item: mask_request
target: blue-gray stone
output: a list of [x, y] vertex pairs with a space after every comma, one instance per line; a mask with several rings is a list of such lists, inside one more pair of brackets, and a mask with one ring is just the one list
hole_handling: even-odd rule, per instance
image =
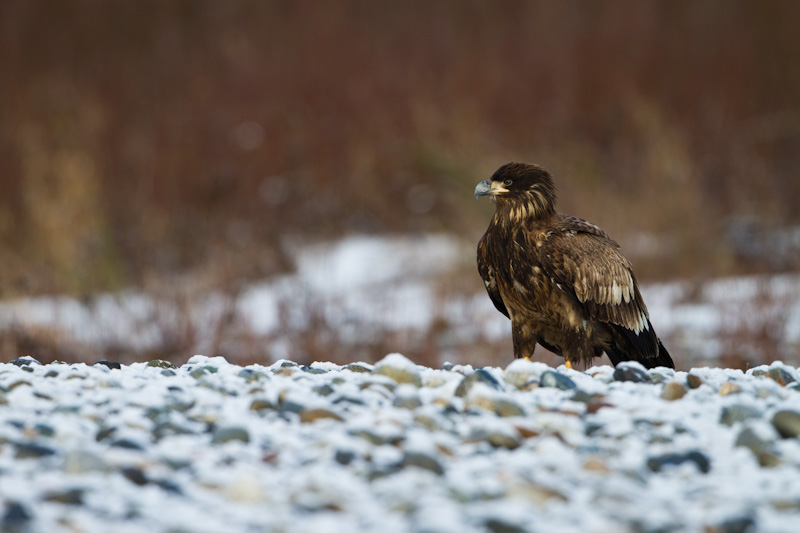
[[783, 438], [794, 438], [800, 436], [800, 412], [791, 410], [783, 410], [776, 412], [772, 419], [772, 424], [778, 432]]
[[503, 388], [499, 381], [494, 378], [490, 373], [483, 369], [479, 369], [465, 377], [458, 386], [454, 394], [459, 397], [463, 397], [467, 395], [469, 391], [476, 383], [483, 383], [497, 390], [503, 390]]
[[542, 373], [540, 380], [540, 387], [547, 387], [556, 388], [562, 390], [571, 390], [576, 388], [575, 382], [570, 378], [564, 375], [554, 371], [549, 370]]
[[704, 454], [698, 451], [690, 451], [682, 453], [671, 453], [652, 457], [647, 460], [647, 465], [650, 470], [654, 472], [660, 472], [665, 466], [677, 466], [689, 462], [694, 463], [700, 472], [707, 473], [711, 470], [711, 464], [709, 458]]

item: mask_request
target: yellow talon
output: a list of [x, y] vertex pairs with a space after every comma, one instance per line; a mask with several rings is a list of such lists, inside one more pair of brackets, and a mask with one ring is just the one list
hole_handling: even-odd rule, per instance
[[565, 360], [565, 364], [566, 368], [571, 369], [572, 371], [573, 367], [572, 364], [569, 360]]

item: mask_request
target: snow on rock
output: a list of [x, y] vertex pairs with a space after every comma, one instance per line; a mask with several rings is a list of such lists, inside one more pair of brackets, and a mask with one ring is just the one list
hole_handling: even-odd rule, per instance
[[[188, 329], [196, 333], [195, 350], [216, 349], [218, 329], [235, 315], [238, 326], [251, 335], [269, 337], [270, 358], [289, 357], [292, 353], [292, 339], [315, 327], [318, 320], [335, 332], [337, 343], [351, 344], [386, 338], [389, 332], [425, 332], [438, 322], [447, 323], [447, 332], [440, 338], [444, 357], [461, 354], [460, 348], [474, 345], [476, 340], [506, 343], [510, 336], [510, 322], [492, 306], [474, 269], [474, 245], [445, 234], [421, 236], [352, 236], [328, 243], [292, 246], [289, 251], [297, 270], [248, 285], [237, 294], [193, 293], [178, 284], [175, 294], [148, 294], [130, 290], [114, 294], [99, 294], [85, 301], [63, 297], [39, 297], [0, 302], [0, 330], [49, 330], [64, 343], [77, 344], [76, 351], [106, 353], [163, 351], [171, 332]], [[641, 286], [654, 327], [676, 360], [687, 367], [718, 363], [720, 357], [735, 355], [751, 361], [780, 358], [795, 362], [800, 349], [800, 275], [792, 273], [770, 276], [749, 276], [715, 279], [699, 284], [683, 280]], [[473, 273], [473, 289], [448, 287], [447, 279], [467, 265]]]
[[[643, 370], [645, 378], [598, 366], [583, 372], [515, 360], [507, 369], [446, 365], [440, 370], [417, 365], [400, 354], [390, 354], [375, 365], [316, 363], [304, 367], [285, 359], [268, 366], [236, 366], [219, 357], [195, 356], [178, 368], [159, 361], [129, 365], [37, 364], [28, 358], [0, 366], [0, 530], [36, 533], [58, 531], [385, 531], [389, 532], [576, 531], [791, 532], [800, 521], [800, 376], [794, 367], [777, 363], [742, 372], [713, 368]], [[680, 386], [682, 395], [664, 393]]]

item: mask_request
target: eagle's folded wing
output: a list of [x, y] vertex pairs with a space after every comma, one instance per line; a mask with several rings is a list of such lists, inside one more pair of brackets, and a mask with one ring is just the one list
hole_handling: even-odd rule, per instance
[[563, 227], [553, 233], [538, 250], [538, 259], [545, 272], [562, 290], [573, 295], [583, 307], [590, 318], [607, 323], [619, 334], [644, 358], [655, 357], [658, 353], [658, 341], [649, 322], [647, 310], [640, 293], [629, 262], [618, 250], [618, 245], [601, 231], [592, 231], [593, 225], [584, 232], [578, 227]]
[[501, 296], [494, 270], [488, 263], [486, 256], [487, 253], [485, 241], [480, 241], [478, 253], [478, 265], [479, 273], [489, 296], [496, 309], [506, 316], [510, 318], [508, 311]]

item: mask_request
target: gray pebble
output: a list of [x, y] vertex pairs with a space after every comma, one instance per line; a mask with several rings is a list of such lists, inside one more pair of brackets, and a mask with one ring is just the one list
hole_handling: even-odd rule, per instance
[[330, 385], [326, 383], [314, 386], [312, 389], [318, 395], [326, 397], [335, 392], [334, 388]]
[[371, 367], [365, 364], [361, 363], [352, 363], [342, 367], [346, 370], [357, 373], [369, 373], [373, 370]]
[[422, 387], [422, 382], [421, 377], [418, 372], [409, 370], [405, 368], [396, 367], [385, 364], [376, 367], [373, 371], [373, 373], [386, 376], [390, 378], [399, 384], [408, 383], [418, 387]]
[[776, 454], [772, 440], [767, 437], [762, 436], [751, 427], [744, 427], [739, 433], [735, 442], [735, 446], [740, 446], [750, 449], [759, 462], [760, 466], [775, 466], [780, 463], [780, 459]]
[[29, 511], [20, 503], [13, 501], [7, 501], [5, 504], [5, 511], [0, 522], [0, 531], [11, 533], [21, 533], [29, 531], [29, 521], [33, 518]]
[[511, 399], [497, 398], [493, 398], [481, 396], [474, 396], [469, 399], [466, 406], [468, 407], [476, 406], [492, 412], [502, 417], [520, 416], [524, 416], [525, 412], [520, 405]]
[[464, 398], [476, 383], [483, 383], [497, 390], [503, 390], [503, 388], [499, 381], [494, 378], [490, 373], [483, 369], [479, 369], [462, 379], [455, 392], [455, 396]]
[[312, 374], [324, 374], [328, 372], [327, 370], [320, 368], [313, 367], [305, 365], [304, 365], [299, 368], [304, 372]]
[[102, 457], [92, 452], [81, 449], [76, 449], [67, 453], [64, 460], [63, 471], [68, 474], [81, 474], [92, 471], [107, 471], [108, 465]]
[[773, 417], [771, 423], [783, 438], [794, 438], [800, 436], [800, 412], [788, 410], [777, 411]]
[[165, 360], [155, 359], [148, 362], [146, 366], [149, 367], [153, 367], [165, 369], [175, 369], [176, 367], [174, 364]]
[[168, 421], [156, 424], [152, 431], [153, 438], [157, 441], [169, 436], [195, 434], [195, 432], [181, 425], [171, 421]]
[[52, 491], [45, 493], [43, 498], [45, 501], [54, 502], [70, 505], [83, 505], [84, 489], [74, 488], [61, 491]]
[[652, 382], [650, 375], [644, 370], [631, 364], [621, 363], [615, 370], [613, 376], [615, 381], [625, 382], [626, 381], [640, 383], [648, 383]]
[[414, 466], [433, 472], [438, 475], [444, 475], [444, 469], [438, 459], [425, 453], [417, 452], [406, 452], [403, 459], [402, 464], [403, 467]]
[[791, 384], [796, 381], [791, 375], [782, 368], [778, 367], [774, 367], [767, 372], [767, 376], [772, 379], [778, 383], [782, 386], [786, 386]]
[[356, 458], [356, 454], [354, 452], [347, 450], [337, 450], [333, 458], [340, 464], [344, 465], [348, 465]]
[[519, 447], [521, 443], [519, 438], [510, 434], [502, 432], [496, 432], [492, 431], [487, 433], [483, 437], [484, 440], [496, 448], [500, 448], [515, 449]]
[[494, 517], [486, 520], [484, 524], [486, 528], [486, 530], [492, 533], [527, 533], [528, 529], [525, 528], [510, 522], [503, 518], [498, 517]]
[[415, 395], [413, 396], [407, 395], [409, 396], [396, 396], [392, 403], [393, 406], [407, 409], [412, 411], [423, 405], [419, 397]]
[[740, 516], [736, 517], [728, 518], [714, 527], [706, 528], [707, 533], [754, 533], [757, 531], [756, 522], [751, 516]]
[[111, 444], [111, 446], [121, 448], [139, 451], [144, 451], [145, 447], [141, 444], [135, 441], [125, 438], [114, 440]]
[[370, 443], [376, 445], [385, 445], [383, 444], [396, 445], [403, 441], [406, 438], [400, 433], [390, 433], [386, 432], [382, 433], [378, 433], [369, 429], [351, 431], [351, 434], [360, 437]]
[[127, 479], [136, 485], [141, 486], [145, 485], [149, 482], [145, 474], [140, 468], [134, 467], [124, 467], [120, 469], [120, 473]]
[[205, 367], [196, 367], [198, 368], [193, 368], [189, 373], [190, 376], [195, 379], [199, 379], [207, 374], [210, 374], [209, 370]]
[[727, 426], [731, 426], [735, 423], [758, 417], [761, 415], [761, 410], [753, 406], [745, 404], [734, 404], [723, 407], [719, 423]]
[[709, 458], [701, 452], [697, 451], [690, 451], [682, 453], [671, 453], [652, 457], [647, 460], [647, 465], [650, 470], [654, 472], [660, 472], [664, 467], [680, 465], [689, 462], [694, 463], [700, 472], [707, 473], [711, 470], [711, 464]]
[[32, 365], [37, 365], [41, 366], [41, 363], [37, 360], [31, 357], [23, 357], [12, 360], [8, 363], [19, 367], [23, 367], [27, 366], [29, 367]]
[[542, 373], [540, 380], [540, 386], [555, 388], [562, 390], [571, 390], [576, 388], [576, 385], [572, 379], [564, 375], [554, 371], [549, 370]]
[[16, 444], [15, 458], [20, 459], [39, 458], [56, 454], [56, 450], [50, 447], [31, 442], [22, 442]]
[[247, 443], [250, 439], [248, 431], [244, 428], [236, 426], [230, 427], [218, 427], [213, 430], [212, 437], [212, 444], [220, 444], [235, 441], [239, 441]]
[[251, 369], [245, 368], [238, 373], [238, 377], [242, 378], [248, 383], [252, 383], [261, 381], [267, 377], [265, 373]]

